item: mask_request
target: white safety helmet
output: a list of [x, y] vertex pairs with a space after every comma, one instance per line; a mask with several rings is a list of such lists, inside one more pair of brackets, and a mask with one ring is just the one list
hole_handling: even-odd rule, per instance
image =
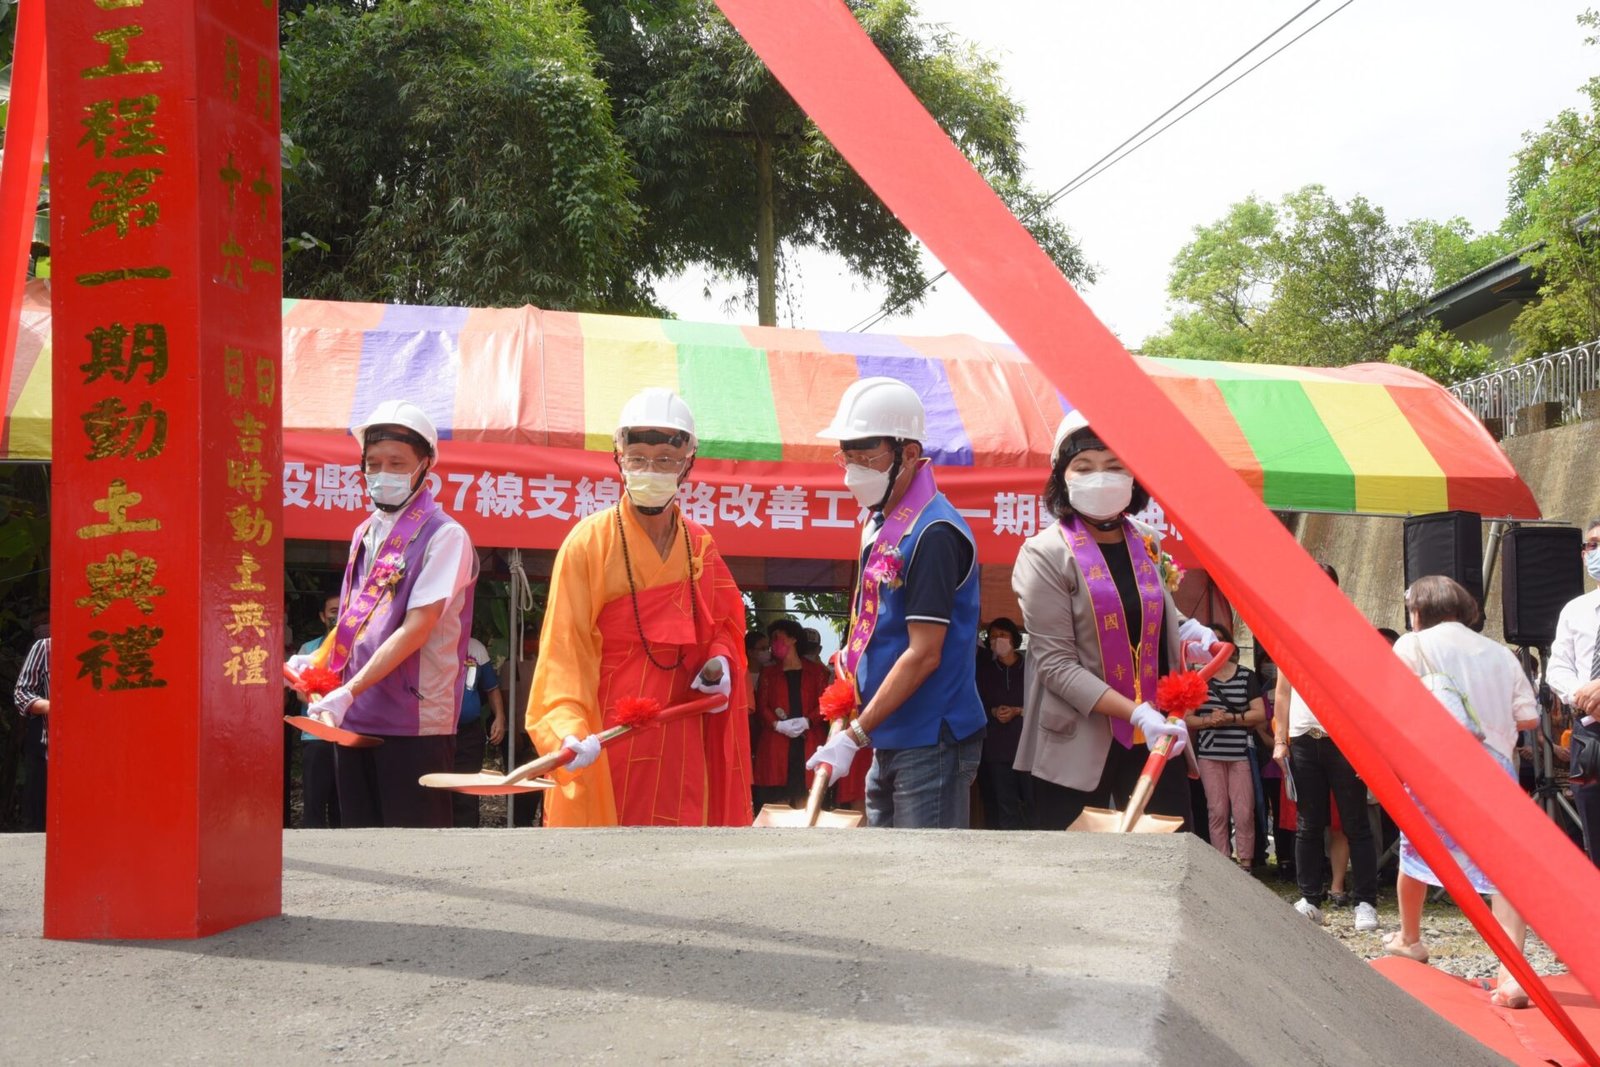
[[917, 392], [904, 382], [889, 377], [871, 377], [852, 383], [843, 395], [831, 424], [816, 435], [820, 438], [842, 441], [881, 437], [925, 442], [925, 411]]
[[426, 441], [428, 457], [436, 457], [438, 448], [438, 432], [432, 421], [420, 407], [408, 401], [400, 400], [386, 400], [379, 404], [363, 422], [351, 431], [364, 450], [368, 444], [367, 433], [369, 429], [387, 425], [399, 426], [412, 431]]
[[684, 400], [671, 389], [656, 387], [642, 389], [623, 405], [614, 434], [614, 442], [618, 448], [625, 444], [625, 431], [637, 428], [655, 428], [680, 431], [688, 435], [690, 449], [697, 447], [697, 439], [693, 414]]
[[1078, 410], [1074, 409], [1066, 414], [1061, 421], [1054, 436], [1051, 458], [1052, 466], [1058, 460], [1063, 445], [1070, 436], [1080, 430], [1088, 428], [1089, 424], [1085, 416]]

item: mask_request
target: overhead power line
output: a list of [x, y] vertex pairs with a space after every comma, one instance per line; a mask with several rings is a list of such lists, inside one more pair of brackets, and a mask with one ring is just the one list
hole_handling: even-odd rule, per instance
[[[1323, 1], [1312, 1], [1232, 60], [1169, 107], [1081, 171], [1019, 220], [1026, 223], [1170, 129], [1349, 6], [1355, 0], [1346, 0], [1332, 11], [1143, 139], [1139, 138], [1252, 55]], [[915, 293], [896, 302], [886, 304], [851, 327], [851, 332], [869, 329], [902, 308], [948, 275], [948, 270], [942, 270], [926, 281]]]

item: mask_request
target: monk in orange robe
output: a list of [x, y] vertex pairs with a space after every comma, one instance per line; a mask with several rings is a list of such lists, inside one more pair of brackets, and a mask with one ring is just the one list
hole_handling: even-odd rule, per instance
[[[693, 418], [683, 400], [667, 390], [649, 388], [628, 402], [615, 443], [626, 490], [616, 506], [581, 520], [563, 543], [554, 565], [527, 715], [527, 730], [539, 752], [550, 753], [575, 740], [581, 759], [554, 774], [559, 787], [545, 795], [546, 826], [749, 826], [752, 819], [743, 599], [708, 531], [684, 517], [676, 503], [676, 488], [693, 464]], [[709, 692], [727, 695], [727, 710], [636, 729], [594, 755], [592, 736], [615, 724], [617, 705], [627, 697], [647, 697], [666, 707], [700, 698]]]

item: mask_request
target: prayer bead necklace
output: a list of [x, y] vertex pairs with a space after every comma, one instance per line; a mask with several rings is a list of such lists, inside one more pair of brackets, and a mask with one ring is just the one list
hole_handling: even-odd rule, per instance
[[[676, 661], [668, 666], [656, 660], [644, 631], [622, 515], [622, 505], [620, 501], [615, 506], [618, 538], [621, 543], [633, 612], [639, 636], [647, 658], [651, 665], [662, 671], [675, 671], [684, 664], [684, 650], [679, 648]], [[697, 610], [693, 584], [692, 548], [687, 524], [678, 517], [683, 529], [686, 557], [686, 584], [690, 610], [691, 626], [697, 634]]]

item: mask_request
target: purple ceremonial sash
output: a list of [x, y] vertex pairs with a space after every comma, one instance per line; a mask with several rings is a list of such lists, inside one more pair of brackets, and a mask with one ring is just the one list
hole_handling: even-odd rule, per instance
[[[1069, 523], [1061, 524], [1062, 535], [1075, 558], [1088, 590], [1095, 615], [1095, 634], [1106, 683], [1136, 704], [1153, 699], [1159, 672], [1160, 630], [1164, 600], [1159, 572], [1142, 537], [1126, 519], [1122, 533], [1132, 563], [1141, 602], [1143, 633], [1138, 647], [1137, 664], [1121, 596], [1097, 542], [1088, 533], [1078, 515]], [[1120, 744], [1130, 748], [1136, 739], [1133, 725], [1124, 719], [1112, 718], [1113, 735]]]
[[[327, 666], [336, 672], [342, 671], [350, 656], [357, 637], [377, 607], [399, 582], [404, 566], [404, 552], [438, 506], [428, 491], [424, 489], [401, 514], [390, 534], [378, 548], [361, 588], [344, 606], [333, 634], [332, 649]], [[356, 565], [364, 547], [366, 527], [354, 538], [343, 579], [343, 589], [352, 589]]]
[[851, 630], [844, 652], [844, 667], [846, 675], [854, 687], [857, 666], [872, 635], [879, 616], [882, 586], [887, 582], [898, 586], [905, 563], [898, 548], [899, 543], [937, 493], [929, 459], [920, 460], [905, 494], [892, 513], [886, 516], [869, 552], [857, 585]]

